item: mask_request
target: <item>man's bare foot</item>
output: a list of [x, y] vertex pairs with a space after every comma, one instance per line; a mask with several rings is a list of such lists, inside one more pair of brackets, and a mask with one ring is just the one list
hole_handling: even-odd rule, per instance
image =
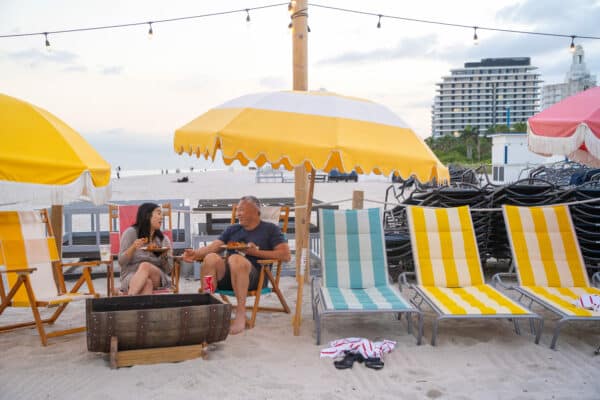
[[229, 333], [233, 335], [238, 334], [244, 331], [246, 319], [245, 314], [241, 313], [243, 314], [237, 315], [236, 316], [236, 317], [233, 321], [230, 326], [230, 331]]

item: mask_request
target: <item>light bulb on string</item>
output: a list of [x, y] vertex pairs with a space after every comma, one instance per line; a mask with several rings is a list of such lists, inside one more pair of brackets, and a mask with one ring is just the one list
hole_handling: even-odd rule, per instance
[[249, 13], [249, 9], [247, 9], [245, 10], [247, 14], [246, 21], [247, 22], [249, 23], [251, 20]]
[[569, 49], [570, 52], [573, 53], [575, 52], [575, 47], [574, 40], [576, 36], [571, 36], [571, 41]]
[[381, 28], [381, 21], [382, 15], [379, 15], [377, 26], [378, 29]]
[[152, 39], [153, 37], [153, 31], [152, 22], [149, 22], [148, 39]]
[[477, 32], [477, 28], [475, 25], [474, 29], [473, 42], [474, 45], [478, 45], [479, 43]]
[[45, 32], [44, 34], [45, 38], [45, 47], [47, 51], [50, 51], [51, 50], [50, 45], [50, 43], [48, 39], [48, 33]]

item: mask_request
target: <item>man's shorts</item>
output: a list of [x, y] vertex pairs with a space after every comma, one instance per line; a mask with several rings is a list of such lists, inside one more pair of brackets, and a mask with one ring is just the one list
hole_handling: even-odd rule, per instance
[[[217, 288], [224, 290], [233, 290], [231, 278], [230, 267], [228, 260], [226, 260], [225, 265], [225, 274], [223, 278], [217, 282]], [[258, 286], [259, 276], [260, 272], [256, 267], [252, 266], [249, 276], [249, 285], [248, 290], [256, 290]]]

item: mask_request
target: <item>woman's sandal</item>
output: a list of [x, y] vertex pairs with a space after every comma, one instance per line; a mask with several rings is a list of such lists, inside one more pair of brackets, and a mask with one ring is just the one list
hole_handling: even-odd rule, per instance
[[383, 368], [384, 367], [384, 363], [381, 358], [368, 358], [366, 359], [365, 360], [365, 366], [372, 369], [379, 370]]

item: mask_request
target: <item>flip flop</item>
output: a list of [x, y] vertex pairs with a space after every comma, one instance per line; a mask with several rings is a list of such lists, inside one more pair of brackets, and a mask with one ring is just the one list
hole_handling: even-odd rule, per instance
[[372, 369], [379, 370], [383, 368], [384, 366], [384, 362], [379, 358], [367, 358], [365, 361], [365, 366]]
[[334, 361], [334, 364], [335, 368], [340, 369], [345, 369], [352, 368], [353, 364], [355, 360], [355, 354], [351, 353], [346, 353], [346, 354], [343, 359], [338, 361]]

